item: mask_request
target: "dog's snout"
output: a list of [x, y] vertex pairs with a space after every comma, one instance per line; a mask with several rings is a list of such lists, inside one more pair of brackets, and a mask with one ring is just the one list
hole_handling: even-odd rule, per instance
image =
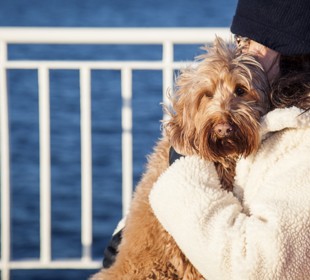
[[214, 131], [218, 137], [226, 137], [230, 135], [233, 131], [233, 130], [232, 126], [227, 123], [219, 123], [221, 124], [217, 124], [214, 128]]

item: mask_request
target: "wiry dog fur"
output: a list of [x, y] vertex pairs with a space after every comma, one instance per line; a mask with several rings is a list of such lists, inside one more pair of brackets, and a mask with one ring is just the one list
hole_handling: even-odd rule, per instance
[[205, 159], [215, 162], [218, 173], [225, 189], [231, 190], [234, 176], [235, 163], [238, 157], [247, 156], [258, 148], [259, 142], [259, 121], [261, 116], [267, 112], [269, 105], [267, 92], [269, 88], [266, 76], [260, 64], [251, 56], [244, 54], [237, 48], [225, 44], [223, 40], [217, 38], [212, 48], [206, 49], [206, 53], [197, 58], [197, 63], [183, 70], [176, 81], [176, 90], [172, 100], [172, 107], [168, 110], [172, 116], [165, 125], [165, 133], [154, 149], [154, 153], [149, 157], [147, 169], [136, 190], [123, 232], [123, 236], [115, 263], [108, 269], [103, 269], [91, 278], [98, 280], [146, 280], [150, 279], [165, 280], [197, 280], [202, 278], [198, 271], [192, 266], [180, 250], [173, 239], [163, 228], [154, 215], [148, 201], [149, 192], [157, 178], [168, 168], [169, 156], [169, 150], [171, 146], [184, 155], [198, 154]]

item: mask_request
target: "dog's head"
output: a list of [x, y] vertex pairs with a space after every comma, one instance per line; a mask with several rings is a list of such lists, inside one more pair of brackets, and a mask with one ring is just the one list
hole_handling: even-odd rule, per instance
[[259, 120], [269, 109], [269, 102], [268, 97], [269, 83], [261, 65], [251, 55], [243, 54], [241, 50], [233, 46], [228, 46], [221, 38], [216, 38], [212, 48], [204, 48], [206, 53], [198, 57], [195, 64], [182, 70], [176, 81], [176, 89], [174, 94], [171, 98], [170, 118], [165, 125], [166, 132], [171, 141], [171, 145], [178, 151], [186, 155], [197, 154], [212, 161], [224, 162], [226, 157], [247, 156], [258, 148], [259, 142]]

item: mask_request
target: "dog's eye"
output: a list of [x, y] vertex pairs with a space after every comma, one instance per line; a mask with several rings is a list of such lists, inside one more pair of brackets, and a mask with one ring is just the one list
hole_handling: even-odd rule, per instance
[[234, 91], [234, 95], [240, 97], [246, 94], [246, 90], [245, 88], [241, 86], [237, 86]]
[[209, 91], [205, 91], [204, 93], [205, 97], [209, 98], [207, 99], [212, 99], [213, 98], [213, 94]]

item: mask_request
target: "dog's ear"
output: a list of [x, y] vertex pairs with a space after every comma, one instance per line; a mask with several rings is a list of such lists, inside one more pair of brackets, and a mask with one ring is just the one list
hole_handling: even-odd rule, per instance
[[164, 125], [166, 133], [169, 138], [171, 145], [180, 153], [187, 155], [193, 154], [196, 149], [195, 148], [196, 134], [197, 136], [194, 120], [196, 114], [195, 113], [197, 110], [195, 103], [196, 103], [195, 96], [192, 91], [194, 78], [193, 80], [192, 74], [193, 70], [191, 69], [186, 69], [178, 76], [176, 83], [176, 87], [175, 91], [174, 96], [170, 96], [171, 108], [166, 108], [167, 112], [170, 116], [169, 120], [165, 122], [165, 125]]
[[167, 122], [165, 126], [166, 133], [170, 141], [171, 145], [175, 150], [184, 155], [190, 155], [194, 153], [195, 149], [195, 128], [191, 125], [191, 121], [187, 120], [186, 112], [181, 112], [181, 114], [178, 113], [173, 115]]

